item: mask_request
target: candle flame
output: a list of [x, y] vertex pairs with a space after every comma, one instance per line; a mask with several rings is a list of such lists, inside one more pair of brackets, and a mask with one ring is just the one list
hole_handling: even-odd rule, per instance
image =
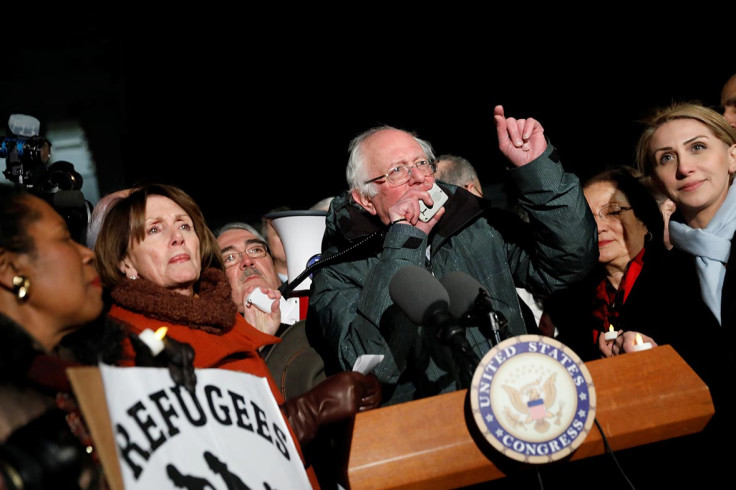
[[637, 331], [636, 336], [636, 344], [639, 345], [643, 344], [643, 341], [641, 336]]
[[165, 337], [168, 329], [164, 326], [163, 326], [159, 328], [158, 328], [155, 333], [156, 337], [161, 340]]
[[611, 324], [609, 327], [609, 331], [612, 332], [614, 331], [614, 326]]

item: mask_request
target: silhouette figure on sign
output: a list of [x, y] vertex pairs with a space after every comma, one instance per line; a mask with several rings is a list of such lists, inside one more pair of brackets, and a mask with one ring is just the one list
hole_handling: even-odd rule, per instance
[[226, 484], [228, 490], [251, 490], [237, 475], [229, 471], [226, 464], [218, 459], [215, 455], [205, 450], [204, 457], [208, 465], [213, 472], [220, 475]]
[[174, 465], [170, 464], [166, 468], [167, 474], [170, 480], [171, 480], [175, 487], [190, 490], [204, 490], [209, 489], [216, 490], [216, 488], [204, 478], [196, 477], [197, 476], [183, 475]]

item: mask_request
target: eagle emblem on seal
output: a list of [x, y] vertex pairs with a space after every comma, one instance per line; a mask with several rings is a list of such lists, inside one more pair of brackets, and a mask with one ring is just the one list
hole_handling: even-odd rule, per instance
[[519, 389], [506, 385], [501, 385], [508, 395], [515, 412], [507, 406], [505, 412], [508, 419], [515, 427], [532, 425], [535, 431], [542, 433], [548, 430], [550, 426], [548, 419], [556, 418], [559, 423], [561, 409], [553, 413], [551, 409], [555, 402], [557, 393], [555, 381], [557, 373], [553, 373], [545, 380], [539, 379], [525, 385]]

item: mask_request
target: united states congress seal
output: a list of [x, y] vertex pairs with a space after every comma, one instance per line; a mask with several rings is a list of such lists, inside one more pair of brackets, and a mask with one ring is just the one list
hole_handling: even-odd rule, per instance
[[508, 457], [522, 462], [538, 464], [556, 461], [572, 453], [583, 442], [594, 422], [596, 402], [595, 390], [589, 371], [574, 351], [555, 339], [536, 335], [522, 335], [507, 339], [491, 349], [481, 360], [475, 371], [469, 393], [474, 420], [487, 441], [495, 448]]

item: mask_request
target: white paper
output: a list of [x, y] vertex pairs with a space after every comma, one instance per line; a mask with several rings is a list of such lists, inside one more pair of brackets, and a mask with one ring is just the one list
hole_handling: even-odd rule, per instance
[[195, 396], [191, 396], [185, 389], [174, 384], [166, 368], [123, 368], [100, 365], [119, 460], [126, 489], [175, 488], [211, 488], [217, 490], [235, 488], [311, 489], [308, 478], [283, 416], [277, 405], [266, 379], [248, 374], [220, 369], [198, 369]]
[[384, 355], [362, 355], [357, 358], [355, 362], [352, 370], [359, 372], [365, 375], [369, 374], [375, 367], [377, 365], [384, 359]]
[[299, 321], [300, 307], [300, 301], [298, 297], [290, 298], [286, 300], [282, 297], [280, 301], [281, 319], [281, 323], [289, 325], [292, 325], [298, 321]]

